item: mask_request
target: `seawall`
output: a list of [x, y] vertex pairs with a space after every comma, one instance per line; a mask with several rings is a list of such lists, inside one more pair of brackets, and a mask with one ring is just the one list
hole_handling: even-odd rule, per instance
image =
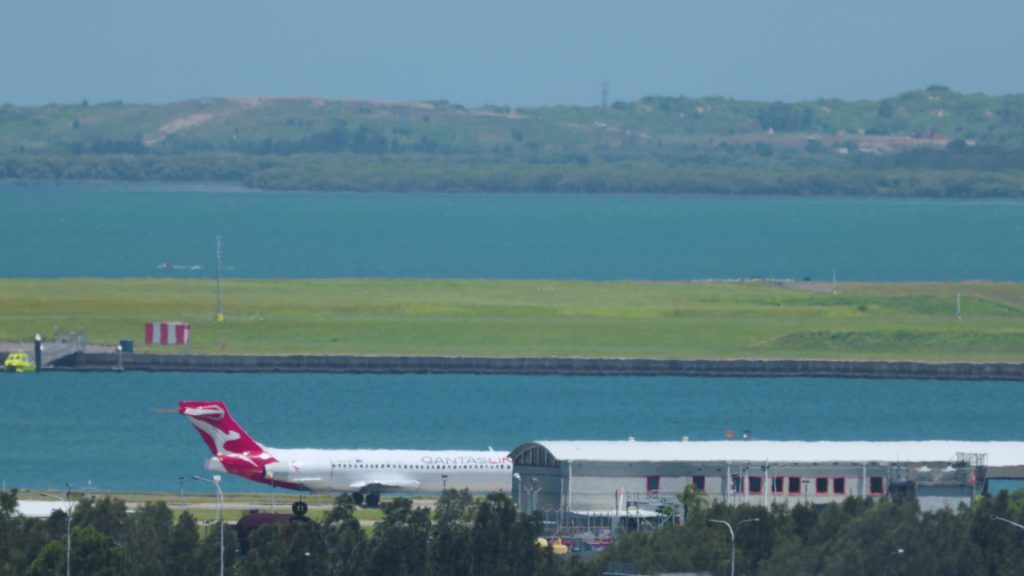
[[[1024, 381], [1024, 363], [1000, 363], [826, 360], [786, 360], [754, 359], [722, 360], [700, 359], [591, 358], [545, 357], [512, 357], [508, 358], [432, 356], [277, 355], [196, 355], [174, 354], [123, 354], [120, 366], [123, 370], [144, 371], [372, 373], [452, 373], [549, 375], [767, 377], [818, 377]], [[54, 370], [118, 370], [117, 353], [79, 353], [63, 360]]]

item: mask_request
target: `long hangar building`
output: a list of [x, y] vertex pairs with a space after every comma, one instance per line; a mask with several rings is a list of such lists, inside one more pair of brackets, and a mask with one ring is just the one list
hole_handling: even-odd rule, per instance
[[982, 493], [990, 479], [1018, 479], [1024, 477], [1024, 442], [928, 441], [875, 442], [801, 441], [684, 441], [666, 442], [610, 441], [538, 441], [520, 445], [509, 454], [514, 461], [512, 495], [523, 510], [556, 511], [562, 518], [576, 516], [595, 517], [654, 516], [659, 506], [676, 502], [675, 495], [691, 484], [702, 491], [710, 501], [758, 505], [837, 502], [849, 496], [880, 498], [899, 493], [918, 498], [924, 510], [970, 504], [973, 495]]

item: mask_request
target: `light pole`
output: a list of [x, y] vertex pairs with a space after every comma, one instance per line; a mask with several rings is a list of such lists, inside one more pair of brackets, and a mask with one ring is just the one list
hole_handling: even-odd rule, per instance
[[66, 486], [67, 490], [66, 497], [62, 497], [42, 492], [41, 496], [55, 499], [61, 502], [65, 508], [67, 519], [67, 535], [66, 558], [66, 575], [71, 576], [71, 570], [70, 566], [71, 556], [72, 534], [72, 514], [74, 503], [71, 499], [70, 482]]
[[996, 515], [991, 515], [990, 518], [992, 520], [998, 520], [1016, 527], [1020, 529], [1024, 530], [1024, 525]]
[[222, 513], [223, 494], [220, 485], [221, 479], [221, 475], [213, 475], [212, 480], [195, 475], [193, 477], [194, 480], [202, 481], [215, 485], [217, 496], [217, 517], [220, 528], [220, 576], [224, 576], [224, 525]]
[[[730, 575], [735, 576], [735, 555], [736, 551], [735, 546], [735, 533], [732, 526], [728, 521], [717, 519], [707, 519], [708, 524], [716, 523], [725, 525], [729, 530], [731, 542], [731, 564]], [[745, 523], [752, 523], [759, 522], [760, 518], [750, 518], [739, 521], [736, 526], [737, 529]]]

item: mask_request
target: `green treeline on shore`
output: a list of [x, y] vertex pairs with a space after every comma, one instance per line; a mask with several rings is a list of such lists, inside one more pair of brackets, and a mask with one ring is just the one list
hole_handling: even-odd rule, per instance
[[938, 85], [875, 102], [823, 100], [792, 103], [653, 97], [601, 107], [555, 107], [520, 109], [492, 106], [470, 109], [446, 102], [393, 103], [301, 98], [208, 99], [159, 105], [129, 105], [121, 102], [33, 107], [0, 106], [0, 179], [86, 179], [232, 182], [259, 189], [421, 192], [513, 192], [849, 195], [949, 197], [1016, 197], [1024, 194], [1024, 96], [962, 95]]
[[476, 164], [469, 162], [438, 163], [356, 157], [350, 155], [258, 158], [234, 155], [198, 155], [181, 157], [152, 156], [13, 156], [0, 159], [0, 178], [44, 180], [195, 181], [240, 183], [252, 188], [273, 190], [426, 192], [567, 193], [614, 193], [760, 195], [937, 197], [946, 198], [1024, 197], [1024, 171], [989, 172], [973, 170], [918, 170], [900, 167], [881, 170], [857, 167], [842, 171], [820, 168], [748, 168], [724, 166], [670, 166], [654, 163], [636, 162], [582, 166], [577, 164]]
[[[1024, 555], [1020, 529], [1010, 523], [1024, 521], [1024, 499], [1021, 492], [979, 497], [971, 508], [922, 512], [913, 498], [876, 501], [855, 497], [827, 506], [798, 505], [792, 508], [710, 505], [693, 492], [680, 500], [686, 525], [671, 522], [659, 528], [620, 532], [615, 543], [602, 552], [556, 556], [551, 548], [538, 547], [536, 538], [544, 531], [541, 516], [518, 513], [508, 496], [498, 493], [476, 500], [464, 491], [446, 490], [432, 513], [401, 497], [382, 503], [383, 518], [368, 532], [359, 525], [350, 496], [340, 496], [322, 521], [300, 520], [264, 525], [244, 534], [231, 527], [225, 530], [225, 573], [236, 575], [417, 575], [599, 575], [611, 564], [632, 564], [643, 574], [686, 571], [730, 572], [730, 539], [725, 527], [708, 519], [729, 521], [736, 530], [736, 573], [766, 576], [832, 574], [851, 575], [994, 576], [1019, 574]], [[124, 501], [108, 498], [79, 500], [72, 515], [71, 572], [96, 576], [132, 575], [217, 574], [219, 567], [219, 532], [214, 524], [203, 531], [189, 512], [175, 516], [164, 502], [147, 503], [128, 515]], [[57, 510], [47, 519], [29, 519], [16, 514], [17, 491], [0, 492], [0, 573], [36, 576], [64, 574], [67, 515]]]

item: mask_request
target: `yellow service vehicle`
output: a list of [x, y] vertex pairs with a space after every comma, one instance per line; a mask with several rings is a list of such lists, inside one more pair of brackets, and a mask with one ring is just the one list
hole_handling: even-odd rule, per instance
[[34, 364], [29, 358], [28, 354], [24, 352], [13, 352], [8, 355], [5, 361], [4, 366], [5, 370], [9, 372], [16, 372], [20, 373], [27, 372], [34, 372], [36, 368]]

